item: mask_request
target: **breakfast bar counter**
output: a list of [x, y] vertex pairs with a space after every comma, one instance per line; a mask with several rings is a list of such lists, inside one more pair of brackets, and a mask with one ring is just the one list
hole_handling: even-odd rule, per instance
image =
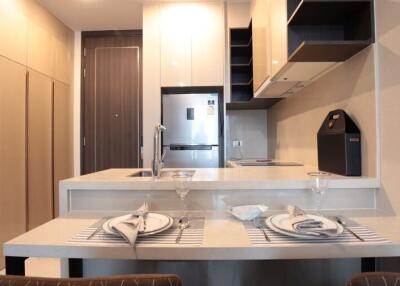
[[347, 219], [358, 223], [375, 232], [380, 236], [388, 241], [377, 242], [361, 241], [337, 243], [320, 243], [316, 242], [296, 243], [270, 243], [266, 242], [261, 245], [255, 245], [250, 239], [244, 223], [235, 219], [228, 214], [205, 214], [204, 233], [202, 243], [191, 245], [177, 243], [167, 244], [139, 244], [132, 248], [129, 244], [118, 245], [103, 243], [96, 244], [89, 241], [71, 242], [73, 237], [98, 221], [107, 214], [79, 213], [71, 214], [66, 217], [55, 219], [8, 242], [4, 246], [4, 253], [9, 262], [9, 272], [13, 273], [19, 258], [21, 263], [27, 257], [52, 257], [70, 259], [116, 259], [139, 260], [260, 260], [349, 258], [394, 257], [400, 256], [400, 219], [396, 217], [387, 217], [376, 212], [365, 214], [359, 211], [351, 212], [347, 211]]

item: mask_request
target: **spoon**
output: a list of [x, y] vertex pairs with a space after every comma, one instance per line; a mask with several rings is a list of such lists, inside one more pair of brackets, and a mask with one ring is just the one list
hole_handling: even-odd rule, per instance
[[183, 217], [179, 219], [178, 224], [179, 229], [179, 233], [176, 239], [176, 243], [179, 243], [183, 233], [184, 229], [189, 228], [190, 224], [189, 219], [187, 217]]

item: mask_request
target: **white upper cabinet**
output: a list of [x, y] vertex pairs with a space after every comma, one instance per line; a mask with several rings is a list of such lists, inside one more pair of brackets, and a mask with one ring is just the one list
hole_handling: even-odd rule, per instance
[[206, 2], [208, 3], [162, 3], [160, 12], [161, 22], [161, 86], [165, 87], [194, 86], [219, 86], [223, 85], [224, 73], [224, 45], [225, 41], [224, 32], [224, 8], [223, 3]]
[[193, 8], [192, 29], [192, 86], [222, 86], [224, 82], [224, 45], [225, 41], [224, 30], [224, 7], [223, 2], [208, 2], [204, 3], [194, 4]]
[[287, 26], [287, 0], [274, 0], [270, 2], [270, 13], [269, 13], [271, 21], [270, 24], [271, 36], [270, 40], [271, 46], [271, 58], [270, 58], [272, 70], [272, 76], [275, 76], [285, 65], [288, 61]]
[[168, 3], [162, 5], [161, 10], [161, 82], [161, 86], [166, 87], [187, 86], [191, 86], [191, 34], [192, 30], [191, 19], [191, 5], [184, 3]]
[[251, 4], [252, 26], [253, 55], [253, 83], [254, 91], [256, 91], [271, 77], [270, 42], [270, 21], [268, 16], [269, 12], [269, 0], [253, 0]]

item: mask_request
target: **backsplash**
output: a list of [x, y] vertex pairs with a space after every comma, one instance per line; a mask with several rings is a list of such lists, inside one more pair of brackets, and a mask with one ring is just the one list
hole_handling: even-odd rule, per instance
[[[267, 123], [267, 110], [227, 110], [226, 125], [226, 138], [225, 142], [226, 150], [226, 156], [227, 160], [232, 159], [240, 159], [242, 155], [244, 158], [268, 158]], [[233, 147], [233, 141], [241, 142], [241, 146]]]
[[374, 177], [376, 173], [376, 130], [374, 60], [373, 46], [358, 54], [337, 68], [299, 92], [281, 101], [268, 110], [268, 125], [269, 147], [270, 156], [279, 159], [300, 162], [308, 165], [317, 166], [317, 132], [329, 111], [337, 109], [344, 109], [352, 118], [361, 130], [362, 162], [362, 175]]

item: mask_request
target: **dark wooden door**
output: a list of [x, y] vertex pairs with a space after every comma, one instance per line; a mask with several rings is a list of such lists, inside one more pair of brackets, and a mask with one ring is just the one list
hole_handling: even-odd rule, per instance
[[84, 96], [83, 109], [83, 173], [88, 173], [113, 168], [136, 168], [141, 166], [140, 150], [141, 126], [141, 53], [142, 40], [140, 33], [131, 31], [117, 33], [83, 33], [83, 66], [84, 70], [83, 91]]

